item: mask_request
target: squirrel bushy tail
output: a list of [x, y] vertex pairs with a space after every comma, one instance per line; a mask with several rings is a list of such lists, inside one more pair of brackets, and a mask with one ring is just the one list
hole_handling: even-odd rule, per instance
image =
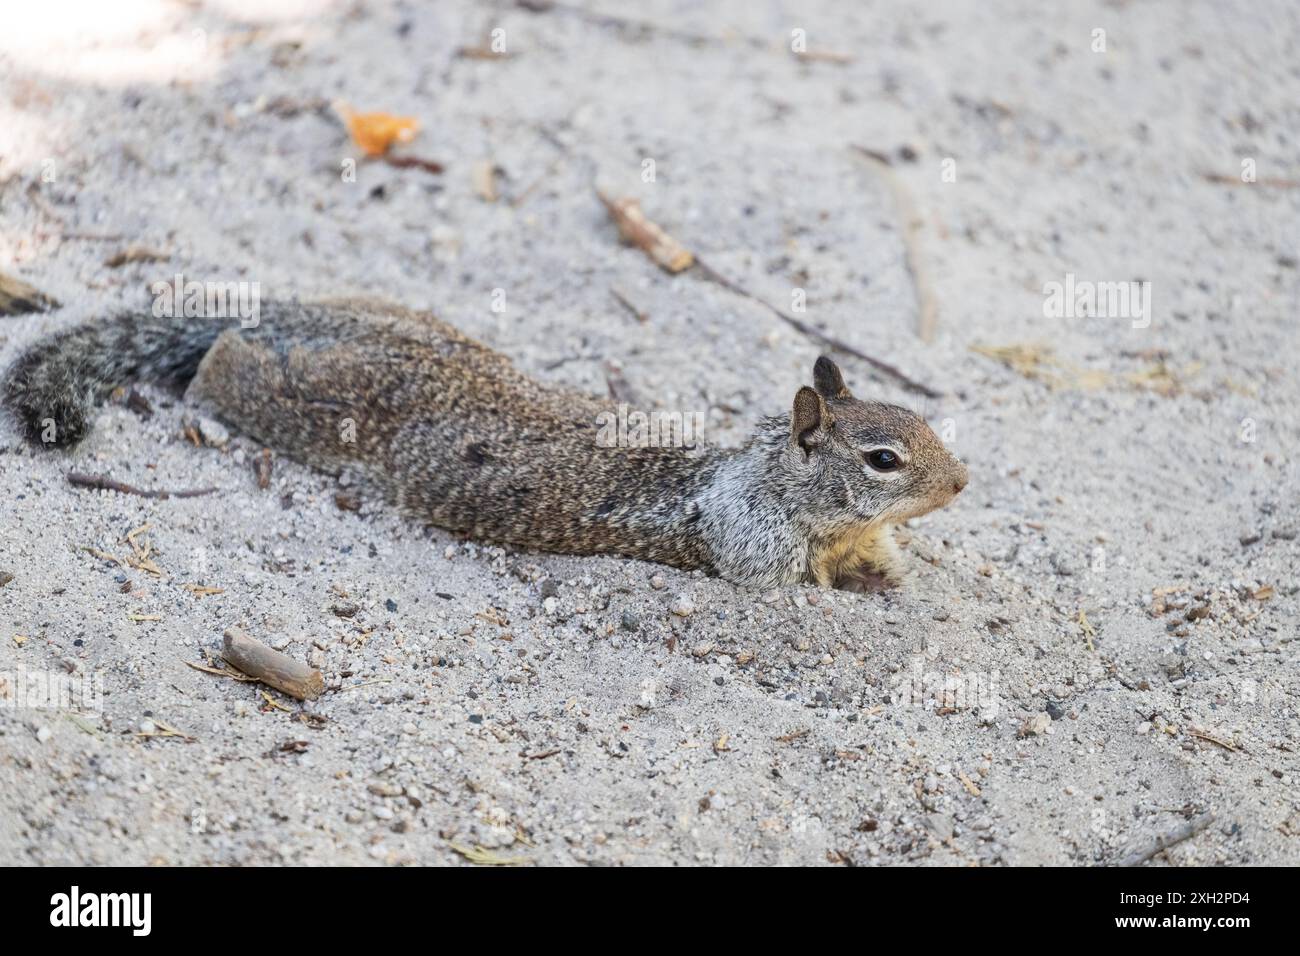
[[192, 377], [204, 355], [227, 324], [124, 314], [82, 325], [45, 340], [24, 352], [5, 374], [2, 400], [17, 420], [25, 437], [33, 442], [69, 446], [77, 443], [86, 433], [91, 410], [118, 386], [137, 379], [182, 385]]
[[[79, 325], [28, 347], [3, 375], [0, 400], [16, 419], [25, 438], [39, 445], [69, 447], [78, 443], [88, 432], [92, 409], [118, 387], [137, 380], [182, 387], [194, 377], [204, 357], [224, 331], [241, 328], [237, 320], [194, 317], [159, 317], [146, 312], [127, 312]], [[326, 308], [289, 301], [264, 304], [258, 326], [239, 330], [242, 337], [281, 348], [287, 343], [341, 342], [357, 334]]]

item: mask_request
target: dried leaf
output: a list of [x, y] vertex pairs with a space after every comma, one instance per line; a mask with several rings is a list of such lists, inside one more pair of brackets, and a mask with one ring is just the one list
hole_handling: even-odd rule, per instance
[[382, 156], [396, 143], [408, 143], [412, 141], [420, 126], [416, 119], [382, 112], [366, 113], [356, 113], [346, 103], [338, 102], [333, 105], [336, 112], [344, 122], [354, 142], [369, 156]]

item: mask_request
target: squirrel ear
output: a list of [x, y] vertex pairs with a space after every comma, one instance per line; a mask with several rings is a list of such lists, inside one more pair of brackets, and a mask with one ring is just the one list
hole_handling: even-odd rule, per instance
[[840, 369], [829, 357], [823, 355], [816, 360], [813, 372], [813, 381], [817, 392], [824, 398], [844, 398], [851, 397], [851, 393], [845, 384]]
[[830, 425], [830, 414], [821, 396], [811, 388], [805, 386], [800, 388], [795, 397], [791, 418], [791, 428], [790, 441], [808, 453], [812, 447], [820, 443], [819, 435]]

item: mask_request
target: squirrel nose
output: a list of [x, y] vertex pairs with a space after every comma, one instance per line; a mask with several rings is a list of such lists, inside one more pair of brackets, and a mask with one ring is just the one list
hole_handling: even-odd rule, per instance
[[966, 466], [959, 464], [959, 469], [954, 478], [953, 488], [954, 494], [959, 493], [966, 487], [968, 480], [968, 471]]

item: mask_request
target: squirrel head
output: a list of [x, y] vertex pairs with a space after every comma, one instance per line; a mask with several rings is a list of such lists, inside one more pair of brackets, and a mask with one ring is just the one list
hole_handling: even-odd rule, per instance
[[783, 464], [790, 482], [802, 488], [803, 516], [814, 527], [829, 529], [866, 522], [895, 524], [945, 506], [965, 487], [968, 477], [967, 467], [954, 457], [922, 418], [901, 406], [855, 398], [845, 384], [838, 366], [824, 355], [815, 362], [812, 388], [802, 387], [795, 396]]

